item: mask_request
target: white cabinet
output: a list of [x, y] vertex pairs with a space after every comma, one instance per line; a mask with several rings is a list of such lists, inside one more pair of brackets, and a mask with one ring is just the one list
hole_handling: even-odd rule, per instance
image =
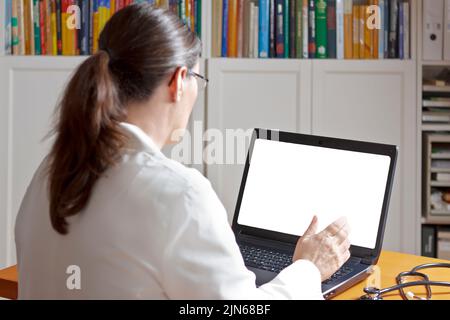
[[[311, 61], [305, 60], [229, 59], [208, 59], [208, 74], [210, 81], [207, 97], [207, 129], [212, 130], [219, 130], [225, 137], [226, 129], [247, 129], [257, 127], [277, 129], [305, 133], [310, 133], [311, 105]], [[207, 175], [226, 208], [230, 219], [233, 215], [244, 164], [213, 164], [207, 163]], [[225, 141], [224, 146], [232, 141]], [[227, 153], [222, 150], [223, 155]]]
[[0, 184], [0, 267], [14, 262], [15, 256], [13, 230], [15, 218], [23, 196], [34, 172], [50, 148], [50, 141], [44, 139], [51, 129], [51, 116], [55, 108], [59, 94], [74, 68], [83, 58], [60, 59], [40, 57], [1, 57], [0, 62]]
[[346, 61], [315, 61], [313, 65], [313, 85], [312, 134], [399, 145], [399, 156], [384, 241], [384, 248], [406, 252], [415, 253], [416, 247], [415, 241], [419, 241], [418, 227], [418, 219], [416, 187], [417, 180], [416, 173], [416, 153], [417, 143], [416, 138], [415, 65], [414, 61], [366, 61], [362, 62]]

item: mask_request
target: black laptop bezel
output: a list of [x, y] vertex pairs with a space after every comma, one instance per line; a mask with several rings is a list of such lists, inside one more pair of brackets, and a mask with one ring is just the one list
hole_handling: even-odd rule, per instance
[[351, 250], [352, 256], [360, 257], [371, 264], [376, 264], [378, 260], [382, 247], [390, 200], [393, 187], [396, 165], [398, 154], [398, 146], [360, 141], [310, 135], [256, 128], [253, 132], [250, 143], [240, 187], [232, 224], [232, 228], [236, 235], [242, 234], [295, 245], [299, 238], [298, 236], [271, 231], [238, 224], [238, 220], [241, 203], [244, 192], [254, 146], [256, 139], [264, 139], [326, 148], [389, 156], [390, 158], [390, 164], [383, 202], [375, 248], [371, 249], [352, 245]]

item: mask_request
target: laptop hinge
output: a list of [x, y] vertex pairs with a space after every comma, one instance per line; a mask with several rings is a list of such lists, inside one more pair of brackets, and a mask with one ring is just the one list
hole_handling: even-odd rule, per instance
[[372, 265], [373, 263], [373, 257], [367, 258], [369, 257], [364, 257], [366, 258], [361, 258], [361, 263], [369, 265]]

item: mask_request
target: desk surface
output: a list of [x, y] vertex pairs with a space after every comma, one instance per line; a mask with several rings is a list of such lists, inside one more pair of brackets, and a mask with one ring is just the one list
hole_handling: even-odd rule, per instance
[[[450, 263], [450, 261], [447, 261], [392, 252], [387, 251], [383, 251], [377, 265], [380, 269], [381, 288], [389, 287], [396, 284], [395, 281], [396, 276], [401, 272], [410, 270], [414, 267], [421, 264], [439, 262]], [[353, 300], [357, 299], [364, 294], [362, 289], [374, 280], [375, 275], [374, 275], [351, 288], [334, 298], [336, 300]], [[432, 281], [450, 281], [450, 269], [428, 269], [423, 272], [427, 274]], [[450, 287], [433, 287], [432, 290], [433, 293], [432, 300], [450, 300]], [[401, 299], [400, 295], [396, 292], [385, 295], [384, 300], [396, 300]], [[419, 288], [415, 294], [423, 294], [426, 290]]]
[[[427, 258], [393, 252], [383, 251], [377, 265], [381, 271], [380, 275], [381, 285], [383, 288], [394, 285], [397, 274], [403, 271], [407, 271], [416, 266], [421, 264], [435, 262], [450, 262], [441, 260]], [[0, 271], [0, 297], [15, 299], [17, 296], [17, 268], [14, 266]], [[336, 300], [351, 300], [358, 299], [363, 293], [363, 289], [370, 280], [365, 280], [339, 295], [334, 298]], [[450, 281], [450, 269], [431, 269], [425, 271], [431, 280], [440, 281]], [[441, 288], [437, 287], [433, 289], [433, 299], [450, 300], [450, 288]], [[396, 292], [385, 297], [385, 299], [400, 299], [400, 297]], [[417, 294], [424, 292], [424, 290], [417, 292]]]

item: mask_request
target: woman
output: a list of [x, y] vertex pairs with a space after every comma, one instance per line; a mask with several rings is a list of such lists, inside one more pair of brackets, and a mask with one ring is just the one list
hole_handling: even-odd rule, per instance
[[206, 179], [198, 172], [166, 158], [161, 152], [162, 147], [172, 142], [172, 132], [186, 127], [202, 78], [198, 73], [201, 44], [198, 38], [171, 13], [145, 5], [132, 5], [115, 14], [104, 28], [99, 40], [99, 51], [81, 64], [68, 84], [61, 102], [52, 150], [36, 172], [23, 200], [16, 223], [16, 240], [19, 271], [19, 298], [41, 298], [73, 299], [84, 298], [167, 299], [313, 298], [321, 299], [321, 281], [336, 271], [349, 256], [346, 221], [341, 219], [316, 235], [317, 219], [298, 243], [292, 264], [269, 283], [257, 289], [254, 274], [246, 269], [228, 222], [224, 208]]

